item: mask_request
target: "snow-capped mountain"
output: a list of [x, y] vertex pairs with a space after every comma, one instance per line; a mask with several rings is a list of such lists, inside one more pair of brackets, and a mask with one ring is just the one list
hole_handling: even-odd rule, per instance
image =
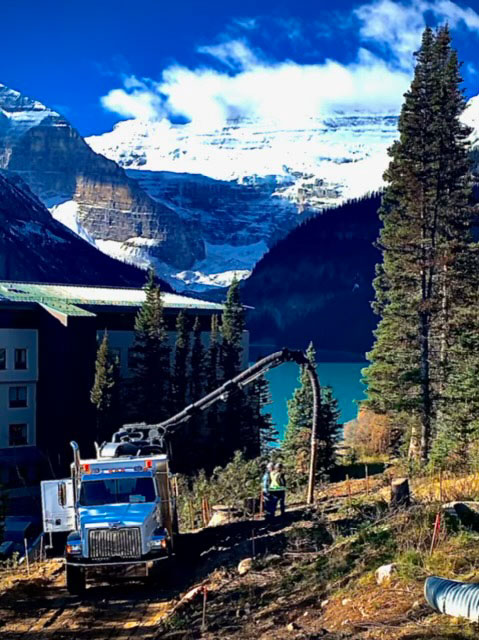
[[[65, 224], [88, 241], [102, 248], [102, 243], [128, 244], [130, 255], [125, 250], [124, 257], [135, 263], [160, 264], [164, 262], [181, 270], [190, 268], [196, 260], [204, 259], [204, 243], [192, 227], [171, 208], [154, 200], [113, 161], [93, 152], [74, 128], [60, 115], [40, 103], [0, 84], [0, 168], [19, 174], [32, 190], [51, 211], [55, 218]], [[142, 254], [138, 260], [135, 251]]]
[[[345, 199], [358, 196], [378, 188], [386, 162], [386, 150], [397, 135], [397, 116], [389, 114], [338, 113], [330, 117], [310, 119], [307, 127], [299, 129], [287, 129], [272, 122], [269, 126], [253, 120], [240, 119], [228, 122], [223, 128], [211, 131], [200, 130], [193, 124], [172, 124], [166, 120], [157, 121], [128, 120], [118, 123], [111, 132], [87, 138], [87, 142], [96, 151], [114, 160], [126, 168], [194, 174], [200, 174], [219, 180], [249, 181], [253, 177], [277, 176], [283, 178], [289, 186], [281, 191], [282, 196], [300, 204], [305, 197], [310, 204], [324, 204], [315, 200], [314, 196]], [[303, 193], [316, 180], [319, 193]]]
[[240, 277], [247, 277], [254, 265], [274, 242], [310, 214], [381, 188], [383, 172], [387, 165], [387, 149], [397, 135], [397, 117], [391, 114], [339, 113], [327, 118], [311, 119], [306, 127], [295, 129], [244, 119], [230, 121], [220, 129], [210, 131], [197, 129], [194, 124], [172, 124], [168, 121], [129, 120], [118, 123], [111, 132], [87, 138], [87, 142], [96, 152], [116, 161], [156, 200], [174, 208], [183, 218], [198, 226], [206, 243], [206, 256], [187, 271], [169, 273], [178, 286], [186, 286], [201, 290], [210, 286], [225, 286], [235, 271]]

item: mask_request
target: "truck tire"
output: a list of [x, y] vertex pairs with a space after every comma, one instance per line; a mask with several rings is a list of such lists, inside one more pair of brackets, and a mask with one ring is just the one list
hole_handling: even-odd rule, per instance
[[66, 564], [66, 583], [67, 589], [71, 595], [80, 595], [85, 591], [86, 587], [86, 581], [85, 572], [83, 568], [70, 565]]

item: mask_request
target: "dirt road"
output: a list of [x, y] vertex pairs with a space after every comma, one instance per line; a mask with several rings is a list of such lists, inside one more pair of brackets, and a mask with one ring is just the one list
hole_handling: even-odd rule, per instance
[[184, 536], [182, 554], [185, 559], [175, 569], [175, 580], [167, 586], [160, 583], [153, 586], [134, 581], [109, 584], [90, 584], [82, 597], [70, 596], [66, 589], [63, 565], [61, 559], [51, 560], [35, 567], [29, 579], [23, 570], [17, 575], [12, 575], [0, 582], [0, 640], [107, 640], [152, 639], [161, 637], [159, 626], [184, 593], [209, 576], [220, 566], [235, 564], [240, 559], [251, 554], [253, 537], [256, 554], [282, 545], [286, 529], [303, 516], [302, 509], [290, 511], [286, 519], [271, 527], [267, 527], [262, 521], [233, 523]]

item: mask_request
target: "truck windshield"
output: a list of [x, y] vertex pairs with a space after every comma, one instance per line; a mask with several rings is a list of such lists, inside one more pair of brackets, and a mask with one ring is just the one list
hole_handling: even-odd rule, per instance
[[141, 503], [154, 502], [155, 498], [155, 493], [153, 479], [150, 477], [135, 477], [129, 478], [87, 481], [82, 483], [80, 492], [79, 501], [80, 505], [85, 506], [93, 506], [109, 504], [130, 503]]

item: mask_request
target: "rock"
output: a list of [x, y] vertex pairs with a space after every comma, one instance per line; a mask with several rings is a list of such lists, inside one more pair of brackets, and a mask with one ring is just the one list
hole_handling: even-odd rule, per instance
[[329, 604], [329, 600], [326, 599], [326, 600], [321, 601], [320, 606], [322, 608], [323, 608]]
[[299, 629], [299, 627], [295, 622], [291, 622], [287, 625], [286, 629], [291, 632]]
[[385, 565], [378, 568], [375, 573], [377, 585], [381, 585], [385, 582], [390, 580], [393, 574], [397, 573], [397, 565], [393, 563]]
[[238, 574], [242, 576], [246, 574], [252, 569], [253, 565], [253, 559], [251, 558], [246, 558], [242, 560], [241, 560], [237, 568]]
[[472, 528], [475, 531], [479, 531], [479, 502], [469, 501], [456, 501], [444, 504], [442, 508], [445, 513], [457, 519], [466, 527]]
[[351, 598], [346, 598], [342, 600], [342, 605], [345, 606], [352, 602]]
[[281, 556], [276, 554], [270, 554], [266, 556], [265, 555], [264, 561], [263, 559], [265, 565], [272, 565], [276, 564], [282, 560]]
[[212, 516], [207, 526], [210, 527], [226, 524], [232, 522], [238, 518], [238, 512], [232, 507], [225, 505], [213, 505], [212, 508]]

